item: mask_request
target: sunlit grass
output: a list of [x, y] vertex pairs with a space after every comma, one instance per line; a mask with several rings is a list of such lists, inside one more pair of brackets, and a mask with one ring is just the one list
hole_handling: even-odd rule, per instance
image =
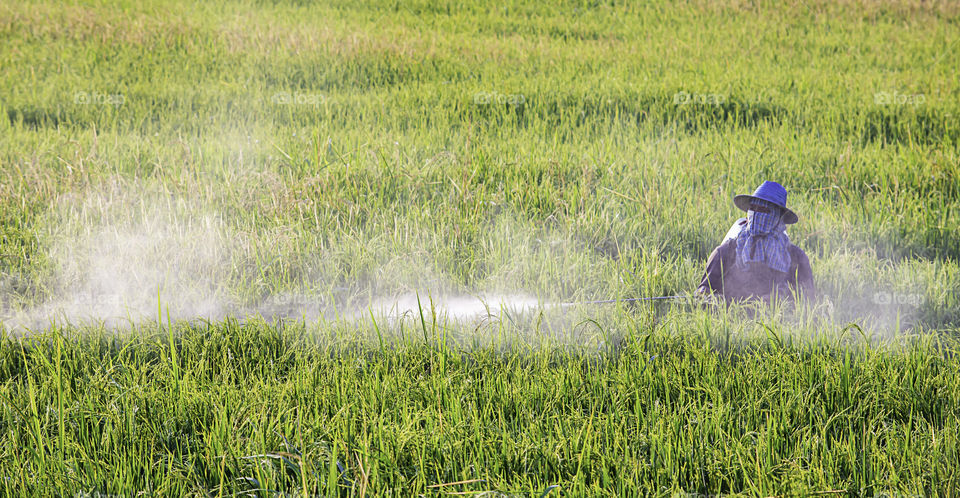
[[[603, 494], [948, 494], [957, 490], [957, 328], [960, 321], [960, 122], [956, 9], [952, 4], [907, 2], [626, 5], [584, 2], [543, 4], [208, 2], [149, 1], [0, 4], [0, 318], [0, 481], [7, 495], [72, 495], [79, 493], [222, 496], [292, 494], [402, 496], [491, 491], [529, 496]], [[785, 184], [801, 220], [788, 234], [811, 258], [820, 296], [798, 308], [709, 310], [689, 302], [558, 308], [548, 305], [576, 300], [688, 294], [697, 284], [707, 256], [739, 213], [730, 201], [768, 178]], [[433, 313], [429, 302], [487, 294], [537, 300], [545, 306], [464, 319]], [[395, 317], [376, 306], [400, 297], [422, 303]]]

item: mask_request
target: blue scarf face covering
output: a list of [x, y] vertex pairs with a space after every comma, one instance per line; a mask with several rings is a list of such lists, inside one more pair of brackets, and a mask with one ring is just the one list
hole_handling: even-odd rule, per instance
[[780, 208], [772, 203], [755, 198], [752, 202], [769, 208], [770, 213], [762, 213], [751, 210], [747, 212], [747, 225], [739, 234], [737, 238], [737, 263], [742, 267], [748, 267], [752, 263], [761, 263], [776, 271], [788, 272], [791, 265], [791, 258], [789, 252], [789, 239], [785, 232], [785, 226]]

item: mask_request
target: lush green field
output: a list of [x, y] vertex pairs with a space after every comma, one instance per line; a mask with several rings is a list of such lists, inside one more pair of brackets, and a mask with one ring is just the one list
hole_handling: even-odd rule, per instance
[[[221, 1], [201, 3], [154, 1], [0, 2], [0, 481], [6, 495], [60, 496], [507, 495], [954, 495], [960, 492], [960, 78], [960, 9], [953, 2], [678, 2], [657, 6], [594, 2], [530, 3]], [[731, 199], [767, 179], [785, 184], [801, 221], [788, 234], [810, 257], [820, 295], [795, 307], [711, 309], [688, 301], [556, 308], [549, 303], [690, 293], [698, 283], [706, 258], [738, 215]], [[492, 316], [463, 314], [482, 295]]]

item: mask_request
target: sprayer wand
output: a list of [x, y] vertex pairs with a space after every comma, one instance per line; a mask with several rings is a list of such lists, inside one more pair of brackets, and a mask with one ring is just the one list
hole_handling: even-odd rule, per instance
[[686, 295], [670, 295], [668, 296], [642, 297], [638, 298], [613, 299], [586, 301], [571, 302], [563, 303], [559, 303], [558, 306], [562, 307], [566, 307], [580, 305], [603, 304], [607, 304], [623, 302], [633, 302], [650, 301], [663, 300], [686, 299], [690, 297]]

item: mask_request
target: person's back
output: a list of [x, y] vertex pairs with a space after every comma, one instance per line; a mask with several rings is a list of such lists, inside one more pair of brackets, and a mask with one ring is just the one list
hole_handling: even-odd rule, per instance
[[700, 295], [720, 295], [727, 301], [753, 299], [790, 298], [798, 291], [811, 299], [815, 291], [812, 272], [807, 256], [800, 248], [790, 242], [785, 232], [785, 225], [795, 223], [799, 218], [786, 207], [786, 190], [776, 182], [765, 182], [751, 195], [738, 195], [734, 201], [737, 206], [747, 212], [747, 218], [738, 220], [728, 233], [724, 240], [709, 257], [705, 274], [697, 290]]

